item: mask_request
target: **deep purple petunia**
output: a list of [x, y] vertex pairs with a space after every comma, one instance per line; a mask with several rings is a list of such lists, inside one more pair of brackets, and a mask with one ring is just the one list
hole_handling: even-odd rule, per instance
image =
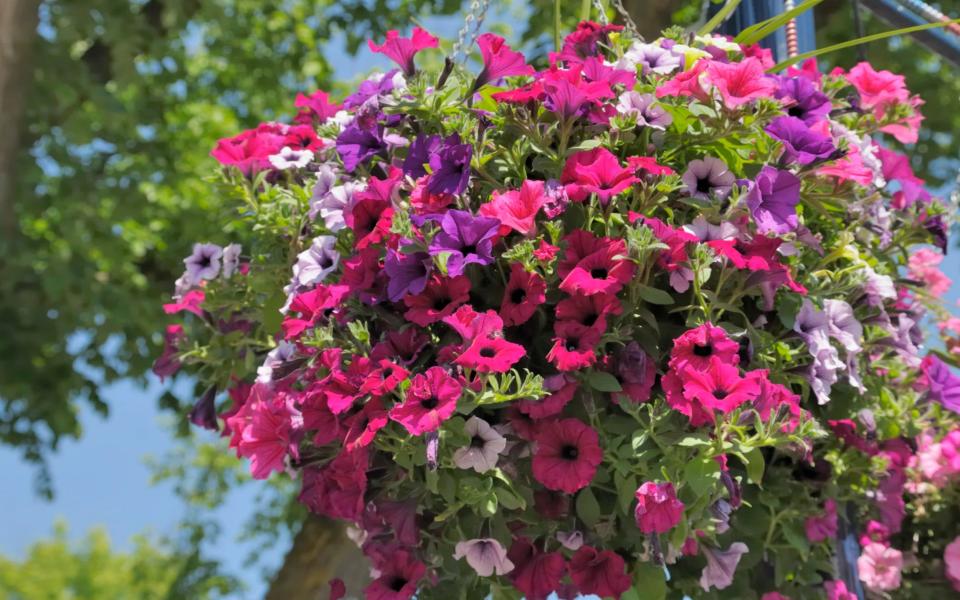
[[788, 171], [781, 170], [768, 166], [764, 166], [751, 186], [746, 196], [746, 201], [760, 233], [772, 233], [780, 235], [796, 229], [798, 222], [796, 207], [800, 199], [800, 179]]
[[774, 92], [774, 97], [784, 101], [787, 115], [801, 119], [807, 126], [812, 125], [826, 117], [830, 113], [832, 106], [829, 97], [819, 91], [810, 79], [799, 76], [778, 78], [781, 86]]
[[431, 156], [429, 162], [432, 173], [427, 184], [428, 191], [433, 194], [462, 194], [468, 186], [470, 174], [470, 165], [473, 147], [469, 144], [460, 144], [459, 135], [453, 134], [445, 139], [443, 147]]
[[789, 116], [775, 118], [765, 130], [770, 136], [782, 142], [784, 147], [782, 161], [786, 163], [796, 163], [802, 165], [808, 165], [818, 161], [828, 160], [836, 156], [837, 149], [832, 140], [828, 137], [812, 131], [801, 119]]
[[405, 175], [408, 175], [416, 179], [426, 174], [425, 164], [429, 164], [432, 157], [441, 147], [441, 136], [437, 135], [428, 136], [424, 134], [420, 134], [414, 139], [409, 148], [408, 153], [403, 163], [402, 168]]
[[484, 265], [492, 264], [494, 260], [492, 253], [493, 241], [501, 222], [495, 218], [473, 216], [469, 211], [449, 210], [440, 221], [441, 230], [433, 240], [429, 249], [431, 256], [446, 252], [450, 253], [447, 263], [447, 270], [450, 277], [462, 275], [467, 264], [474, 263]]
[[197, 426], [216, 432], [219, 428], [217, 420], [217, 414], [215, 400], [217, 390], [215, 386], [210, 386], [196, 402], [189, 414], [189, 418], [190, 422]]
[[384, 148], [383, 135], [383, 127], [379, 125], [369, 128], [364, 128], [355, 122], [345, 128], [338, 137], [336, 141], [336, 149], [342, 160], [346, 171], [351, 173], [362, 163], [368, 160], [377, 154]]
[[951, 371], [950, 367], [935, 355], [931, 354], [924, 358], [921, 367], [927, 380], [929, 397], [955, 413], [960, 413], [960, 378]]
[[416, 295], [424, 290], [432, 271], [432, 261], [427, 253], [421, 252], [406, 254], [393, 250], [388, 250], [385, 260], [384, 269], [389, 280], [387, 288], [387, 293], [390, 300], [394, 302], [400, 301], [408, 294]]

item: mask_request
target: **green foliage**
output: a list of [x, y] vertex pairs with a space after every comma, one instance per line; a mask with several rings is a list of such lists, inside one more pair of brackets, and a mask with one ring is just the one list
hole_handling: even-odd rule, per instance
[[69, 542], [67, 526], [62, 522], [56, 524], [52, 538], [33, 543], [22, 562], [0, 556], [0, 597], [21, 600], [51, 600], [55, 599], [94, 600], [114, 599], [149, 600], [184, 598], [198, 599], [223, 598], [238, 590], [237, 581], [217, 575], [214, 564], [199, 560], [196, 554], [179, 552], [168, 543], [143, 535], [135, 537], [131, 552], [119, 552], [113, 548], [105, 531], [101, 529], [92, 529], [80, 544]]

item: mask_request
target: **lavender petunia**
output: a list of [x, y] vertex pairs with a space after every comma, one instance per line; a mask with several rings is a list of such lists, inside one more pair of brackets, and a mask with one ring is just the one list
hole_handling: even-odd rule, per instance
[[457, 560], [465, 558], [467, 562], [476, 572], [480, 577], [489, 577], [493, 575], [505, 575], [513, 571], [514, 565], [507, 557], [507, 551], [496, 539], [488, 538], [475, 539], [458, 542], [455, 547], [453, 558]]
[[457, 467], [463, 469], [472, 469], [480, 474], [493, 469], [496, 465], [500, 455], [506, 447], [506, 438], [494, 429], [487, 422], [473, 415], [465, 424], [465, 432], [472, 438], [469, 446], [457, 449], [454, 453], [453, 460]]
[[800, 179], [788, 171], [778, 169], [768, 166], [764, 166], [751, 186], [746, 196], [746, 202], [761, 234], [773, 233], [779, 235], [795, 230], [799, 224], [796, 209], [800, 199]]
[[405, 175], [408, 175], [416, 179], [426, 174], [426, 170], [424, 165], [429, 164], [432, 157], [440, 148], [442, 139], [439, 135], [427, 136], [420, 133], [409, 147], [408, 153], [403, 163], [402, 168]]
[[824, 301], [824, 312], [828, 320], [828, 330], [831, 336], [843, 345], [848, 352], [855, 353], [862, 351], [861, 342], [863, 335], [863, 327], [854, 315], [852, 306], [845, 301], [837, 299], [829, 299]]
[[684, 191], [692, 197], [704, 200], [710, 200], [712, 195], [722, 199], [729, 195], [736, 178], [723, 160], [709, 156], [702, 159], [695, 159], [690, 162], [686, 171], [681, 178], [684, 185]]
[[718, 589], [725, 589], [731, 585], [741, 556], [749, 551], [748, 547], [740, 542], [735, 542], [726, 550], [710, 547], [705, 544], [701, 544], [701, 548], [707, 561], [707, 566], [703, 569], [700, 581], [700, 585], [704, 591], [709, 591], [712, 586]]
[[805, 77], [795, 76], [793, 77], [778, 77], [780, 86], [774, 93], [774, 97], [784, 101], [787, 115], [801, 120], [807, 125], [812, 125], [828, 116], [832, 108], [830, 98], [818, 90], [811, 80]]
[[662, 47], [658, 45], [640, 42], [635, 42], [616, 65], [620, 69], [634, 69], [638, 66], [642, 67], [641, 75], [647, 75], [654, 73], [664, 75], [680, 68], [684, 60], [684, 55]]
[[785, 163], [794, 163], [802, 165], [809, 165], [819, 161], [829, 160], [838, 156], [838, 151], [831, 138], [812, 131], [801, 119], [789, 116], [784, 116], [774, 119], [764, 130], [772, 137], [783, 143], [784, 151], [781, 160]]
[[575, 530], [570, 532], [565, 532], [561, 531], [557, 532], [555, 536], [564, 548], [575, 552], [584, 545], [583, 534], [579, 531]]
[[321, 196], [314, 195], [311, 200], [309, 217], [313, 219], [319, 215], [330, 232], [335, 233], [346, 227], [344, 211], [352, 207], [354, 194], [365, 190], [365, 184], [361, 182], [347, 181], [342, 185], [338, 185], [331, 188]]
[[389, 299], [394, 302], [400, 301], [408, 294], [417, 295], [424, 290], [432, 271], [432, 260], [426, 252], [418, 252], [406, 254], [395, 250], [388, 250], [385, 260], [384, 269], [388, 278], [387, 294]]
[[460, 144], [460, 138], [456, 133], [446, 138], [443, 146], [429, 158], [429, 162], [432, 172], [427, 184], [428, 191], [433, 194], [462, 194], [466, 189], [469, 183], [470, 173], [470, 165], [473, 149], [470, 144]]
[[466, 265], [473, 263], [487, 266], [495, 261], [492, 254], [493, 241], [501, 222], [495, 218], [473, 216], [469, 211], [451, 210], [444, 214], [440, 222], [441, 230], [432, 241], [429, 250], [431, 257], [445, 252], [450, 253], [447, 262], [447, 271], [450, 276], [458, 276], [464, 273]]
[[222, 259], [222, 273], [223, 277], [229, 279], [235, 273], [239, 266], [240, 262], [240, 258], [242, 251], [242, 246], [236, 243], [232, 243], [223, 248]]
[[191, 287], [198, 285], [203, 280], [213, 280], [220, 272], [223, 250], [220, 246], [210, 243], [196, 243], [190, 256], [182, 260], [187, 270], [184, 274], [186, 283]]
[[314, 239], [310, 247], [298, 255], [298, 259], [293, 268], [293, 283], [295, 287], [305, 287], [312, 286], [323, 281], [329, 274], [336, 270], [339, 263], [340, 253], [335, 250], [336, 240], [335, 236], [323, 235]]
[[619, 114], [635, 118], [637, 126], [645, 126], [657, 129], [664, 130], [672, 121], [672, 117], [662, 106], [657, 103], [654, 94], [644, 94], [634, 91], [627, 91], [620, 95], [616, 109]]
[[347, 109], [358, 107], [367, 103], [370, 99], [388, 95], [396, 89], [404, 89], [406, 86], [406, 81], [399, 69], [394, 69], [384, 74], [376, 73], [360, 84], [355, 92], [344, 99], [343, 106]]

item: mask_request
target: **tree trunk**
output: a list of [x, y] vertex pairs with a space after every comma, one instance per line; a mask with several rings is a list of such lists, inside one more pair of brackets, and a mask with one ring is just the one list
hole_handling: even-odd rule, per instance
[[349, 597], [362, 597], [362, 590], [369, 579], [369, 564], [355, 544], [345, 536], [343, 524], [311, 514], [305, 520], [284, 560], [283, 564], [272, 580], [264, 600], [324, 600], [328, 599], [329, 581], [335, 577], [344, 580]]
[[19, 154], [19, 134], [23, 125], [22, 120], [30, 78], [31, 67], [30, 58], [32, 45], [36, 37], [39, 0], [0, 0], [0, 239], [9, 239], [16, 231], [16, 214], [14, 206], [15, 172], [16, 161]]

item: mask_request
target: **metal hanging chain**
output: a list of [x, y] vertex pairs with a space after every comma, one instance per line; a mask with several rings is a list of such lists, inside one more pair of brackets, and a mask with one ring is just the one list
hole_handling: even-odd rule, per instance
[[643, 41], [644, 39], [639, 33], [635, 23], [629, 13], [625, 8], [622, 0], [612, 0], [613, 4], [617, 11], [623, 19], [626, 29], [636, 38]]
[[609, 25], [609, 20], [607, 14], [606, 9], [603, 5], [601, 0], [593, 0], [593, 5], [597, 12], [599, 21], [602, 25]]
[[452, 52], [452, 58], [455, 63], [460, 63], [464, 62], [469, 54], [469, 49], [474, 43], [479, 33], [486, 16], [490, 4], [490, 0], [472, 0], [463, 25], [459, 32], [458, 38], [453, 47]]

